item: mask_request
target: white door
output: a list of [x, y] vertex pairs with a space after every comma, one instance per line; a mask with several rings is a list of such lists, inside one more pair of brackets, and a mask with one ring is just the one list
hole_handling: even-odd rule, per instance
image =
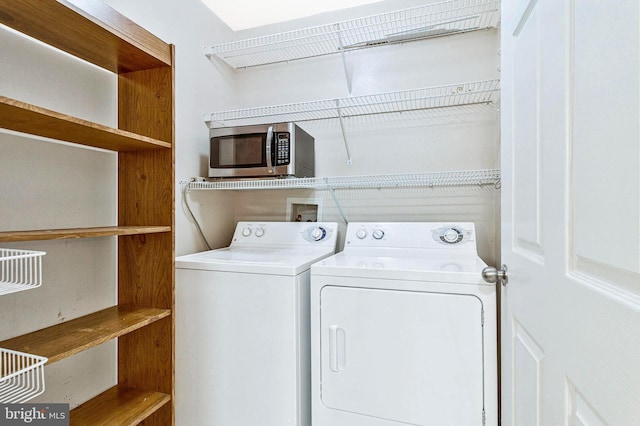
[[502, 425], [640, 425], [640, 20], [638, 0], [508, 0], [502, 2], [502, 262], [509, 267], [509, 283], [502, 291]]

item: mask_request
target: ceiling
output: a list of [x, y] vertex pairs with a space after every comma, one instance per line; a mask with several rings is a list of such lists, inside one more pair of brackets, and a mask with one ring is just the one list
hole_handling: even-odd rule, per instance
[[326, 12], [377, 2], [381, 0], [258, 0], [202, 0], [213, 12], [235, 31], [281, 22]]

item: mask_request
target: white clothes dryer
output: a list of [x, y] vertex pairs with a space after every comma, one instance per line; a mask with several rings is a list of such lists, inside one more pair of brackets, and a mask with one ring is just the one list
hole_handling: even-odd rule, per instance
[[312, 404], [313, 426], [388, 426], [411, 425], [494, 426], [498, 424], [496, 287], [482, 280], [481, 271], [487, 265], [477, 256], [475, 226], [471, 223], [349, 223], [346, 233], [344, 251], [311, 266]]
[[334, 253], [337, 239], [337, 223], [257, 222], [238, 222], [230, 247], [175, 258], [176, 260], [176, 424], [185, 426], [212, 425], [237, 426], [310, 426], [310, 384], [309, 269], [311, 264]]

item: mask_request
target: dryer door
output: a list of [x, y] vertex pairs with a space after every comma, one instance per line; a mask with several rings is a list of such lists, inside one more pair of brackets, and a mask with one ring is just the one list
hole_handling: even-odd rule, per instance
[[483, 417], [483, 346], [482, 303], [476, 296], [453, 294], [327, 286], [321, 292], [321, 397], [324, 405], [330, 408], [378, 418], [378, 425], [382, 419], [414, 425], [481, 425]]

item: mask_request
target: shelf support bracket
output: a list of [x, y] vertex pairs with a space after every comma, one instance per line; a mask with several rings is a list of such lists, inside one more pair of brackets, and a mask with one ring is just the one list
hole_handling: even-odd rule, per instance
[[335, 24], [334, 26], [341, 56], [343, 68], [347, 85], [348, 90], [348, 94], [351, 95], [352, 91], [352, 85], [350, 76], [348, 71], [348, 67], [346, 59], [345, 50], [341, 35], [341, 32], [339, 24]]
[[324, 178], [326, 187], [330, 194], [336, 206], [341, 217], [345, 224], [346, 226], [349, 223], [343, 210], [340, 203], [335, 194], [335, 190], [334, 189], [329, 182], [329, 178]]
[[346, 134], [344, 122], [344, 118], [343, 118], [339, 99], [336, 99], [336, 104], [337, 112], [341, 129], [344, 144], [347, 156], [347, 165], [352, 165], [352, 159], [350, 150]]

